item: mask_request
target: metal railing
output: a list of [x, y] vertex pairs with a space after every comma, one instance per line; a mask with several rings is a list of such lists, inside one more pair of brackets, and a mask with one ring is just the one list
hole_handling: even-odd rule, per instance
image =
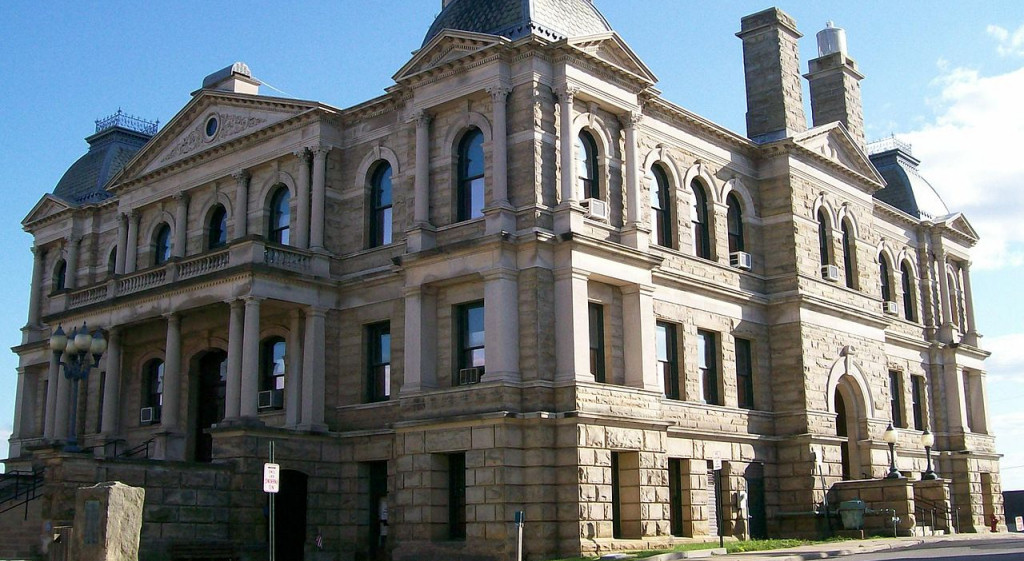
[[29, 472], [21, 471], [0, 474], [0, 514], [22, 506], [25, 506], [25, 519], [28, 519], [28, 507], [30, 502], [42, 496], [39, 492], [43, 485], [44, 477], [42, 469]]
[[150, 455], [150, 448], [155, 439], [150, 439], [134, 447], [128, 449], [119, 454], [115, 454], [115, 458], [125, 458], [130, 459], [143, 454], [145, 459], [149, 459]]
[[930, 521], [930, 526], [933, 532], [936, 530], [936, 521], [942, 521], [940, 528], [944, 529], [948, 532], [959, 533], [959, 528], [958, 513], [954, 513], [953, 509], [945, 507], [941, 504], [925, 499], [915, 499], [915, 516], [919, 522], [917, 525], [923, 528], [925, 526], [924, 522]]

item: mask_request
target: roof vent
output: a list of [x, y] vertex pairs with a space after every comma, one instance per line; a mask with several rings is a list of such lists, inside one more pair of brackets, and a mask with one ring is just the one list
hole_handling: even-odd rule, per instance
[[249, 67], [243, 62], [237, 62], [223, 69], [209, 75], [203, 80], [202, 88], [215, 90], [254, 95], [258, 95], [260, 82], [252, 77]]
[[816, 34], [818, 49], [818, 56], [823, 57], [837, 52], [845, 54], [847, 49], [845, 29], [834, 27], [833, 21], [827, 21], [825, 29]]

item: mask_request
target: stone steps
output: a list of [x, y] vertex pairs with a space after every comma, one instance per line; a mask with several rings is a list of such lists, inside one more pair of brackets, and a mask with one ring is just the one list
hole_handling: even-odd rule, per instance
[[41, 559], [41, 537], [42, 532], [41, 511], [42, 500], [38, 499], [28, 503], [28, 516], [23, 506], [0, 514], [0, 528], [2, 528], [3, 538], [0, 542], [0, 561], [16, 561]]

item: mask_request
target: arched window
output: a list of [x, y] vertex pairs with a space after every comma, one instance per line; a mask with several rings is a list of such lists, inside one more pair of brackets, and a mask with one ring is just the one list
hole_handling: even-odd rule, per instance
[[829, 229], [830, 231], [830, 224], [828, 218], [824, 209], [819, 209], [817, 214], [818, 226], [818, 235], [820, 263], [822, 266], [830, 264], [829, 250], [830, 242]]
[[57, 291], [64, 290], [66, 286], [67, 264], [64, 259], [59, 259], [54, 268], [52, 279], [52, 290]]
[[225, 208], [221, 205], [217, 205], [211, 214], [208, 225], [208, 249], [215, 249], [224, 246], [227, 241], [227, 214]]
[[597, 145], [592, 135], [586, 131], [581, 131], [577, 137], [576, 148], [577, 172], [580, 190], [584, 199], [593, 198], [601, 198], [599, 179], [598, 156]]
[[884, 303], [885, 302], [893, 301], [891, 284], [890, 279], [890, 269], [887, 257], [883, 254], [879, 254], [879, 271], [881, 283], [881, 297]]
[[652, 219], [655, 236], [655, 243], [660, 246], [672, 248], [674, 244], [672, 211], [671, 202], [672, 201], [670, 184], [666, 173], [661, 165], [655, 164], [651, 170], [651, 195]]
[[485, 182], [485, 166], [483, 145], [484, 139], [482, 132], [478, 129], [474, 128], [465, 134], [459, 145], [458, 183], [457, 190], [457, 221], [463, 221], [483, 217]]
[[116, 265], [117, 247], [115, 246], [110, 252], [108, 257], [107, 268], [107, 275], [110, 276], [115, 274], [116, 269]]
[[734, 193], [730, 193], [727, 198], [727, 222], [729, 249], [730, 253], [745, 251], [745, 245], [743, 231], [742, 210], [738, 198]]
[[160, 410], [162, 406], [164, 371], [164, 361], [159, 359], [153, 359], [145, 363], [143, 369], [142, 388], [143, 386], [142, 405], [143, 408], [152, 408], [152, 422], [159, 422], [160, 416]]
[[953, 274], [951, 272], [947, 272], [947, 282], [949, 290], [949, 306], [951, 318], [953, 325], [959, 328], [962, 324], [961, 320], [960, 299], [960, 293], [957, 281]]
[[162, 224], [157, 230], [154, 237], [153, 250], [153, 259], [154, 265], [160, 265], [165, 263], [171, 258], [171, 228], [166, 224]]
[[691, 183], [691, 189], [693, 194], [691, 206], [691, 216], [693, 232], [693, 242], [694, 252], [697, 257], [707, 259], [711, 259], [711, 249], [707, 199], [705, 191], [700, 182], [695, 179]]
[[369, 242], [370, 247], [376, 247], [392, 243], [392, 168], [386, 161], [377, 166], [371, 177], [370, 208], [371, 206]]
[[284, 339], [280, 337], [270, 337], [261, 343], [260, 365], [261, 379], [260, 386], [262, 391], [275, 390], [283, 390], [285, 386], [286, 361], [286, 344]]
[[901, 279], [903, 294], [903, 299], [904, 317], [909, 321], [916, 321], [916, 310], [911, 271], [907, 263], [903, 262], [901, 265]]
[[841, 225], [842, 237], [842, 244], [845, 273], [845, 285], [850, 288], [855, 288], [856, 269], [855, 248], [853, 237], [852, 228], [848, 220], [843, 220]]
[[290, 219], [290, 193], [287, 187], [279, 186], [271, 198], [269, 211], [268, 241], [284, 245], [289, 245]]

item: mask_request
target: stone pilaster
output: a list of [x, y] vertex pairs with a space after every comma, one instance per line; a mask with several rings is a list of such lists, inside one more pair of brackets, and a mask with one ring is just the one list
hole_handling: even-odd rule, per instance
[[401, 390], [403, 394], [418, 392], [422, 390], [437, 387], [436, 359], [437, 333], [437, 304], [435, 292], [428, 286], [406, 287], [405, 294], [404, 372], [404, 381]]
[[260, 315], [261, 299], [251, 296], [245, 298], [242, 343], [240, 398], [239, 414], [243, 419], [256, 420], [258, 413], [258, 395], [260, 380]]
[[324, 421], [325, 363], [325, 337], [326, 309], [321, 307], [311, 307], [306, 313], [305, 342], [303, 346], [302, 391], [301, 421], [299, 428], [310, 431], [319, 432], [324, 432], [328, 429]]
[[243, 300], [233, 299], [228, 302], [229, 306], [227, 376], [225, 390], [225, 420], [237, 420], [240, 415], [243, 351], [243, 343], [244, 305]]
[[484, 274], [485, 302], [485, 315], [486, 381], [498, 381], [517, 382], [521, 379], [519, 365], [519, 346], [520, 336], [519, 327], [518, 276], [516, 270], [506, 269], [498, 269]]
[[123, 213], [118, 215], [118, 237], [115, 261], [115, 274], [120, 275], [126, 272], [127, 249], [129, 237], [128, 235], [129, 221], [129, 215]]
[[310, 181], [310, 174], [311, 154], [309, 148], [304, 148], [294, 153], [299, 162], [296, 180], [296, 217], [294, 223], [294, 234], [293, 245], [301, 249], [307, 249], [309, 245], [311, 206]]
[[407, 247], [410, 252], [416, 252], [435, 247], [435, 230], [430, 221], [429, 213], [430, 195], [430, 127], [433, 117], [429, 112], [419, 111], [413, 117], [416, 129], [415, 142], [415, 164], [413, 205], [413, 223], [407, 234]]
[[108, 347], [105, 356], [106, 377], [104, 382], [102, 402], [102, 433], [108, 438], [114, 438], [119, 432], [120, 395], [121, 377], [121, 329], [113, 326], [108, 332]]
[[188, 217], [189, 195], [183, 192], [179, 192], [174, 195], [174, 199], [176, 204], [175, 211], [175, 217], [174, 238], [172, 246], [172, 257], [181, 258], [186, 255], [187, 243]]
[[285, 405], [286, 427], [296, 427], [301, 421], [300, 413], [302, 402], [303, 374], [304, 349], [302, 347], [302, 332], [303, 316], [301, 310], [295, 309], [289, 313], [289, 333], [286, 347], [287, 351], [287, 361], [285, 383]]
[[317, 251], [324, 251], [325, 218], [326, 206], [326, 161], [332, 146], [320, 146], [313, 151], [311, 207], [310, 224], [310, 249]]
[[125, 259], [125, 264], [123, 272], [127, 274], [135, 272], [137, 265], [137, 261], [139, 228], [141, 216], [137, 211], [131, 211], [127, 216], [128, 221], [127, 236]]
[[249, 185], [251, 177], [249, 172], [243, 169], [237, 172], [232, 175], [236, 182], [234, 218], [234, 239], [239, 239], [247, 236]]

